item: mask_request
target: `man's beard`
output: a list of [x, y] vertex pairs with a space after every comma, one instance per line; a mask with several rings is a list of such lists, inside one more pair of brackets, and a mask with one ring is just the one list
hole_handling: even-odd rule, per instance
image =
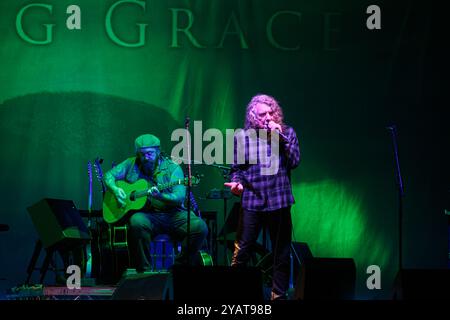
[[152, 161], [148, 160], [143, 160], [142, 163], [142, 167], [144, 171], [144, 172], [148, 173], [152, 173], [154, 170], [156, 162], [156, 160]]

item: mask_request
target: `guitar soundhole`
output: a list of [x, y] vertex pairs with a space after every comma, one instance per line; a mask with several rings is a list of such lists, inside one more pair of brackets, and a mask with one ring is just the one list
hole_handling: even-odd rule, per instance
[[135, 201], [136, 197], [135, 192], [137, 191], [132, 191], [130, 194], [130, 199], [131, 201]]

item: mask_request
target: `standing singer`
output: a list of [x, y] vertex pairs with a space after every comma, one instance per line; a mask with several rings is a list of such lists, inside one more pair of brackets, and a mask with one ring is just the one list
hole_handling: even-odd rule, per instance
[[[260, 94], [253, 97], [247, 107], [245, 123], [245, 130], [255, 129], [258, 133], [255, 141], [248, 142], [247, 147], [253, 143], [256, 148], [253, 152], [258, 152], [261, 145], [265, 142], [269, 155], [274, 150], [279, 150], [277, 171], [272, 174], [262, 174], [263, 165], [258, 159], [257, 163], [237, 163], [236, 148], [235, 149], [235, 159], [231, 171], [231, 181], [224, 185], [231, 188], [232, 193], [241, 197], [242, 212], [235, 241], [232, 266], [244, 266], [249, 260], [255, 243], [262, 227], [268, 227], [271, 240], [273, 256], [273, 273], [271, 299], [276, 300], [287, 299], [287, 291], [289, 286], [290, 270], [290, 250], [292, 226], [291, 215], [291, 205], [294, 204], [290, 176], [291, 171], [297, 167], [300, 161], [300, 151], [297, 136], [293, 128], [286, 125], [283, 121], [283, 112], [277, 101], [272, 97], [264, 94]], [[272, 134], [279, 134], [279, 148], [275, 149], [269, 142]], [[245, 160], [249, 160], [249, 148], [245, 148]], [[261, 136], [261, 130], [266, 130], [267, 134]]]

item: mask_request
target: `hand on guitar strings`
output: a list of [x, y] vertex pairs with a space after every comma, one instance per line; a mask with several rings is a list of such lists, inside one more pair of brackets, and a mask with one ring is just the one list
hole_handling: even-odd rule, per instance
[[117, 187], [113, 189], [113, 191], [119, 203], [122, 207], [126, 205], [126, 201], [127, 196], [125, 192], [122, 188], [118, 187]]

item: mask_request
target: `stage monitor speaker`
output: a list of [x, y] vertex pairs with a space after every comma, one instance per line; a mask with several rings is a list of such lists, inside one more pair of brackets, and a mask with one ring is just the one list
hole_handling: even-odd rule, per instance
[[356, 267], [353, 259], [347, 258], [312, 258], [307, 260], [301, 267], [300, 273], [298, 277], [295, 292], [295, 298], [302, 300], [350, 300], [354, 299], [355, 292], [356, 272]]
[[236, 232], [238, 228], [239, 220], [241, 216], [242, 208], [240, 202], [235, 202], [232, 208], [228, 214], [225, 223], [225, 229], [223, 225], [218, 235], [219, 237], [223, 237], [223, 235], [226, 228], [227, 235], [229, 233]]
[[170, 272], [157, 272], [153, 273], [141, 273], [125, 276], [120, 280], [117, 287], [112, 296], [112, 300], [167, 300], [169, 297], [170, 284], [169, 279]]
[[252, 267], [227, 267], [223, 266], [205, 267], [196, 267], [174, 266], [172, 274], [173, 298], [176, 301], [202, 301], [222, 303], [225, 302], [254, 302], [263, 301], [263, 296], [262, 273], [258, 268]]
[[408, 300], [450, 300], [450, 270], [446, 269], [402, 269], [397, 275], [395, 280], [394, 295], [393, 299]]
[[55, 199], [45, 198], [44, 199], [27, 208], [36, 229], [45, 248], [61, 245], [70, 246], [73, 244], [77, 244], [90, 240], [90, 236], [88, 230], [72, 200]]

